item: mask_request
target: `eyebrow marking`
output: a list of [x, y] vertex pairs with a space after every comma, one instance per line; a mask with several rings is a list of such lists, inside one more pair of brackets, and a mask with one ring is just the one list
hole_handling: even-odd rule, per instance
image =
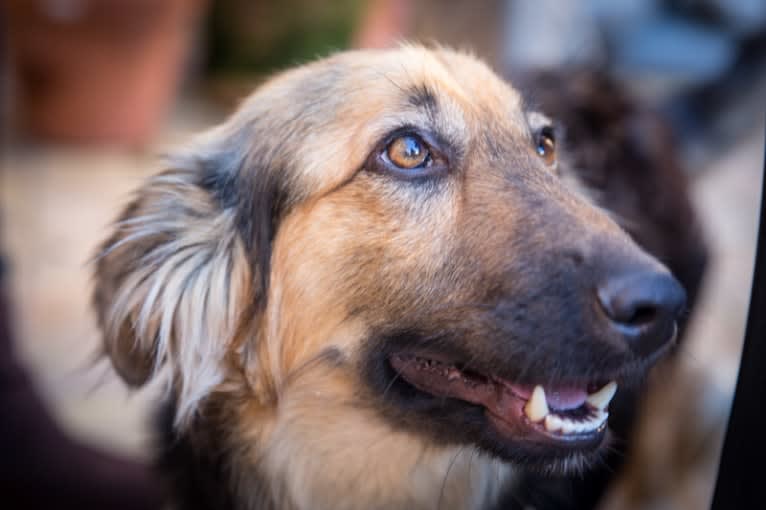
[[424, 84], [416, 85], [410, 88], [408, 98], [409, 104], [418, 108], [422, 108], [427, 110], [429, 114], [433, 114], [438, 109], [438, 105], [435, 94], [430, 87]]

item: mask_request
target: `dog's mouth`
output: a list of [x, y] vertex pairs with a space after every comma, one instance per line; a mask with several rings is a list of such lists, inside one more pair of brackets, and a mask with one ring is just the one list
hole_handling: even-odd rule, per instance
[[486, 375], [469, 370], [457, 364], [409, 353], [397, 353], [389, 357], [389, 363], [398, 376], [418, 390], [434, 397], [455, 399], [483, 407], [486, 415], [498, 434], [509, 440], [522, 440], [566, 450], [588, 450], [596, 448], [602, 442], [607, 428], [608, 406], [618, 388], [614, 380], [596, 380], [588, 382], [569, 382], [538, 384], [520, 384], [492, 375]]

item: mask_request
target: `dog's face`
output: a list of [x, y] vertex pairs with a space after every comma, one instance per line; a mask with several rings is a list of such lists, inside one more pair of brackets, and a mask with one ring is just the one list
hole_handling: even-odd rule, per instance
[[164, 362], [170, 367], [182, 422], [209, 398], [236, 386], [239, 403], [277, 423], [279, 413], [309, 413], [318, 400], [345, 410], [331, 419], [335, 428], [355, 427], [337, 416], [365, 415], [364, 423], [429, 444], [470, 444], [502, 458], [549, 469], [566, 467], [593, 456], [604, 439], [608, 403], [617, 383], [637, 378], [671, 343], [684, 292], [662, 266], [638, 249], [609, 217], [564, 183], [557, 168], [553, 126], [542, 116], [526, 109], [520, 95], [474, 58], [446, 51], [407, 47], [396, 51], [346, 53], [285, 73], [258, 90], [227, 123], [204, 136], [175, 162], [176, 169], [150, 181], [126, 212], [98, 262], [95, 301], [109, 354], [126, 381], [141, 385]]

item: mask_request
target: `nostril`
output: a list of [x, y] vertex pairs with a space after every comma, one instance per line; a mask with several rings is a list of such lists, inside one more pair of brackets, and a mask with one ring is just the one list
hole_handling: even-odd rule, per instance
[[655, 321], [657, 317], [657, 309], [652, 306], [645, 305], [636, 307], [633, 313], [625, 322], [631, 325], [639, 326], [651, 323]]
[[624, 275], [610, 279], [598, 289], [598, 300], [607, 317], [616, 325], [620, 326], [623, 330], [638, 334], [662, 326], [666, 326], [676, 320], [679, 313], [685, 302], [685, 293], [676, 280], [667, 273], [639, 273]]

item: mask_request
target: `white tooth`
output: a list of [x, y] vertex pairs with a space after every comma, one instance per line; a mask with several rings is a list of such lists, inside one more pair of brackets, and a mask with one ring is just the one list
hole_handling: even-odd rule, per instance
[[596, 409], [603, 410], [607, 407], [617, 390], [617, 385], [615, 381], [611, 381], [595, 393], [588, 395], [586, 402], [596, 408]]
[[595, 431], [602, 426], [608, 417], [608, 412], [599, 409], [592, 417], [585, 421], [575, 421], [552, 414], [546, 417], [545, 424], [547, 430], [551, 432], [557, 431], [563, 434], [576, 434]]
[[599, 409], [595, 415], [588, 420], [577, 425], [575, 432], [586, 432], [595, 430], [599, 428], [604, 422], [608, 418], [608, 413]]
[[544, 419], [549, 413], [549, 407], [548, 409], [545, 393], [543, 387], [537, 384], [534, 389], [530, 399], [524, 407], [524, 411], [527, 417], [533, 422], [538, 422]]
[[545, 418], [545, 429], [549, 432], [555, 432], [561, 430], [563, 424], [560, 418], [553, 414], [548, 414]]
[[563, 419], [562, 422], [561, 432], [564, 434], [570, 434], [575, 431], [579, 424], [575, 422], [571, 421], [567, 419]]
[[574, 432], [579, 433], [581, 433], [591, 431], [597, 428], [593, 422], [589, 420], [584, 422], [577, 423], [575, 427], [574, 428]]

